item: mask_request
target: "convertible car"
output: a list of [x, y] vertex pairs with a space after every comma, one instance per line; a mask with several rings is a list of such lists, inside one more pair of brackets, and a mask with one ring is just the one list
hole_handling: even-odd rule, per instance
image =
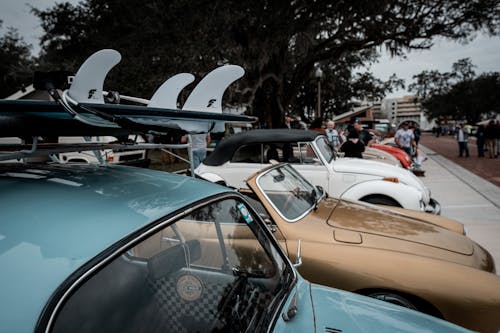
[[266, 220], [268, 226], [292, 260], [296, 259], [297, 243], [301, 240], [302, 265], [299, 270], [303, 276], [314, 282], [369, 296], [423, 312], [481, 332], [498, 332], [500, 328], [500, 277], [495, 274], [495, 265], [490, 254], [478, 244], [465, 236], [463, 225], [448, 218], [399, 208], [395, 211], [389, 208], [328, 197], [322, 188], [311, 184], [288, 164], [268, 167], [247, 179], [248, 188], [243, 188], [239, 191], [253, 199], [252, 203]]
[[440, 204], [432, 198], [429, 189], [411, 172], [405, 169], [372, 160], [345, 158], [335, 158], [335, 153], [329, 144], [326, 137], [318, 132], [314, 131], [279, 129], [259, 129], [233, 135], [221, 141], [215, 149], [194, 172], [200, 176], [211, 181], [235, 187], [245, 186], [245, 179], [253, 173], [270, 164], [272, 160], [292, 163], [297, 170], [313, 184], [323, 186], [327, 192], [336, 197], [352, 200], [358, 200], [370, 203], [387, 205], [440, 214]]

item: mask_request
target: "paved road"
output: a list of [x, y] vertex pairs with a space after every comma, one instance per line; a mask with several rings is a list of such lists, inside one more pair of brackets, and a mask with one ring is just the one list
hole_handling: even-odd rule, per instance
[[[467, 230], [468, 236], [480, 244], [490, 252], [495, 260], [498, 275], [500, 271], [500, 187], [463, 167], [454, 162], [458, 157], [451, 160], [445, 157], [450, 151], [450, 143], [456, 144], [452, 138], [441, 137], [437, 139], [441, 142], [437, 144], [429, 137], [424, 136], [420, 148], [428, 156], [428, 160], [424, 162], [423, 166], [426, 171], [425, 176], [421, 178], [431, 191], [433, 197], [439, 201], [442, 206], [442, 215], [455, 219], [463, 223]], [[484, 163], [490, 163], [498, 169], [490, 173], [494, 178], [500, 176], [500, 159], [480, 159], [471, 156], [467, 161], [474, 161], [478, 166], [473, 169], [481, 175], [481, 170], [490, 170], [484, 167]], [[431, 145], [436, 150], [430, 149]], [[468, 164], [460, 163], [467, 166]]]

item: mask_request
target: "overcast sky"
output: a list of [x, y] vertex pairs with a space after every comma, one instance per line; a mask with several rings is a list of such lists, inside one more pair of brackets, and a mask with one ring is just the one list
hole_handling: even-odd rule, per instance
[[[441, 72], [450, 71], [453, 63], [462, 58], [471, 58], [477, 74], [493, 71], [500, 71], [500, 37], [489, 37], [479, 34], [475, 40], [466, 45], [441, 39], [435, 41], [435, 45], [429, 50], [411, 52], [406, 59], [392, 59], [387, 55], [383, 55], [379, 62], [369, 68], [376, 77], [386, 81], [393, 73], [405, 80], [407, 87], [412, 81], [412, 76], [417, 74], [424, 70], [437, 70]], [[30, 5], [36, 8], [45, 9], [60, 1], [48, 0], [0, 0], [0, 20], [4, 21], [0, 34], [3, 35], [9, 26], [16, 28], [27, 43], [33, 44], [33, 53], [37, 54], [39, 50], [38, 41], [43, 32], [37, 18], [30, 11]], [[410, 93], [403, 89], [386, 97], [399, 97]], [[80, 0], [68, 0], [75, 4]]]

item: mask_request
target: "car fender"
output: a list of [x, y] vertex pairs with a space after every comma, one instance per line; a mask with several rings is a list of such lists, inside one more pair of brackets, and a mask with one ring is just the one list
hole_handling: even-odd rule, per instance
[[[364, 290], [383, 290], [412, 295], [431, 304], [448, 320], [463, 326], [467, 323], [478, 323], [479, 331], [490, 332], [497, 332], [500, 328], [500, 319], [497, 315], [500, 311], [500, 277], [495, 274], [471, 267], [449, 261], [440, 260], [408, 253], [396, 252], [388, 250], [358, 247], [350, 247], [343, 249], [336, 249], [336, 256], [341, 257], [344, 251], [355, 252], [358, 260], [332, 260], [321, 268], [331, 274], [330, 279], [334, 280], [336, 276], [343, 276], [343, 280], [349, 284], [343, 285], [321, 281], [322, 284], [331, 285], [354, 292], [365, 294]], [[303, 258], [304, 265], [313, 259]]]
[[316, 332], [418, 332], [428, 331], [437, 332], [470, 332], [462, 328], [451, 323], [414, 311], [395, 305], [358, 295], [346, 293], [342, 293], [337, 290], [314, 284], [311, 287], [311, 298], [313, 302], [315, 316]]
[[369, 195], [381, 195], [389, 197], [399, 203], [402, 207], [407, 209], [422, 210], [422, 196], [421, 192], [413, 187], [400, 183], [399, 183], [378, 179], [376, 180], [370, 180], [352, 185], [340, 195], [340, 198], [351, 200], [359, 200]]

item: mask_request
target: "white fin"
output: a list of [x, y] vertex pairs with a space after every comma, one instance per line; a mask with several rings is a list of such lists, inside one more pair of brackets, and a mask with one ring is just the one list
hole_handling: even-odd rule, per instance
[[194, 81], [194, 75], [187, 73], [180, 73], [170, 78], [161, 85], [156, 91], [151, 98], [148, 104], [148, 107], [153, 107], [171, 109], [177, 109], [177, 100], [180, 93], [187, 85]]
[[79, 103], [85, 103], [104, 104], [103, 93], [103, 87], [104, 81], [108, 73], [114, 66], [120, 62], [121, 56], [118, 51], [110, 49], [103, 49], [93, 54], [81, 65], [74, 78], [68, 93], [69, 97], [70, 97]]
[[226, 65], [217, 68], [210, 72], [198, 83], [189, 96], [182, 108], [183, 110], [209, 112], [222, 113], [222, 99], [225, 91], [229, 85], [244, 75], [244, 69], [237, 65]]

